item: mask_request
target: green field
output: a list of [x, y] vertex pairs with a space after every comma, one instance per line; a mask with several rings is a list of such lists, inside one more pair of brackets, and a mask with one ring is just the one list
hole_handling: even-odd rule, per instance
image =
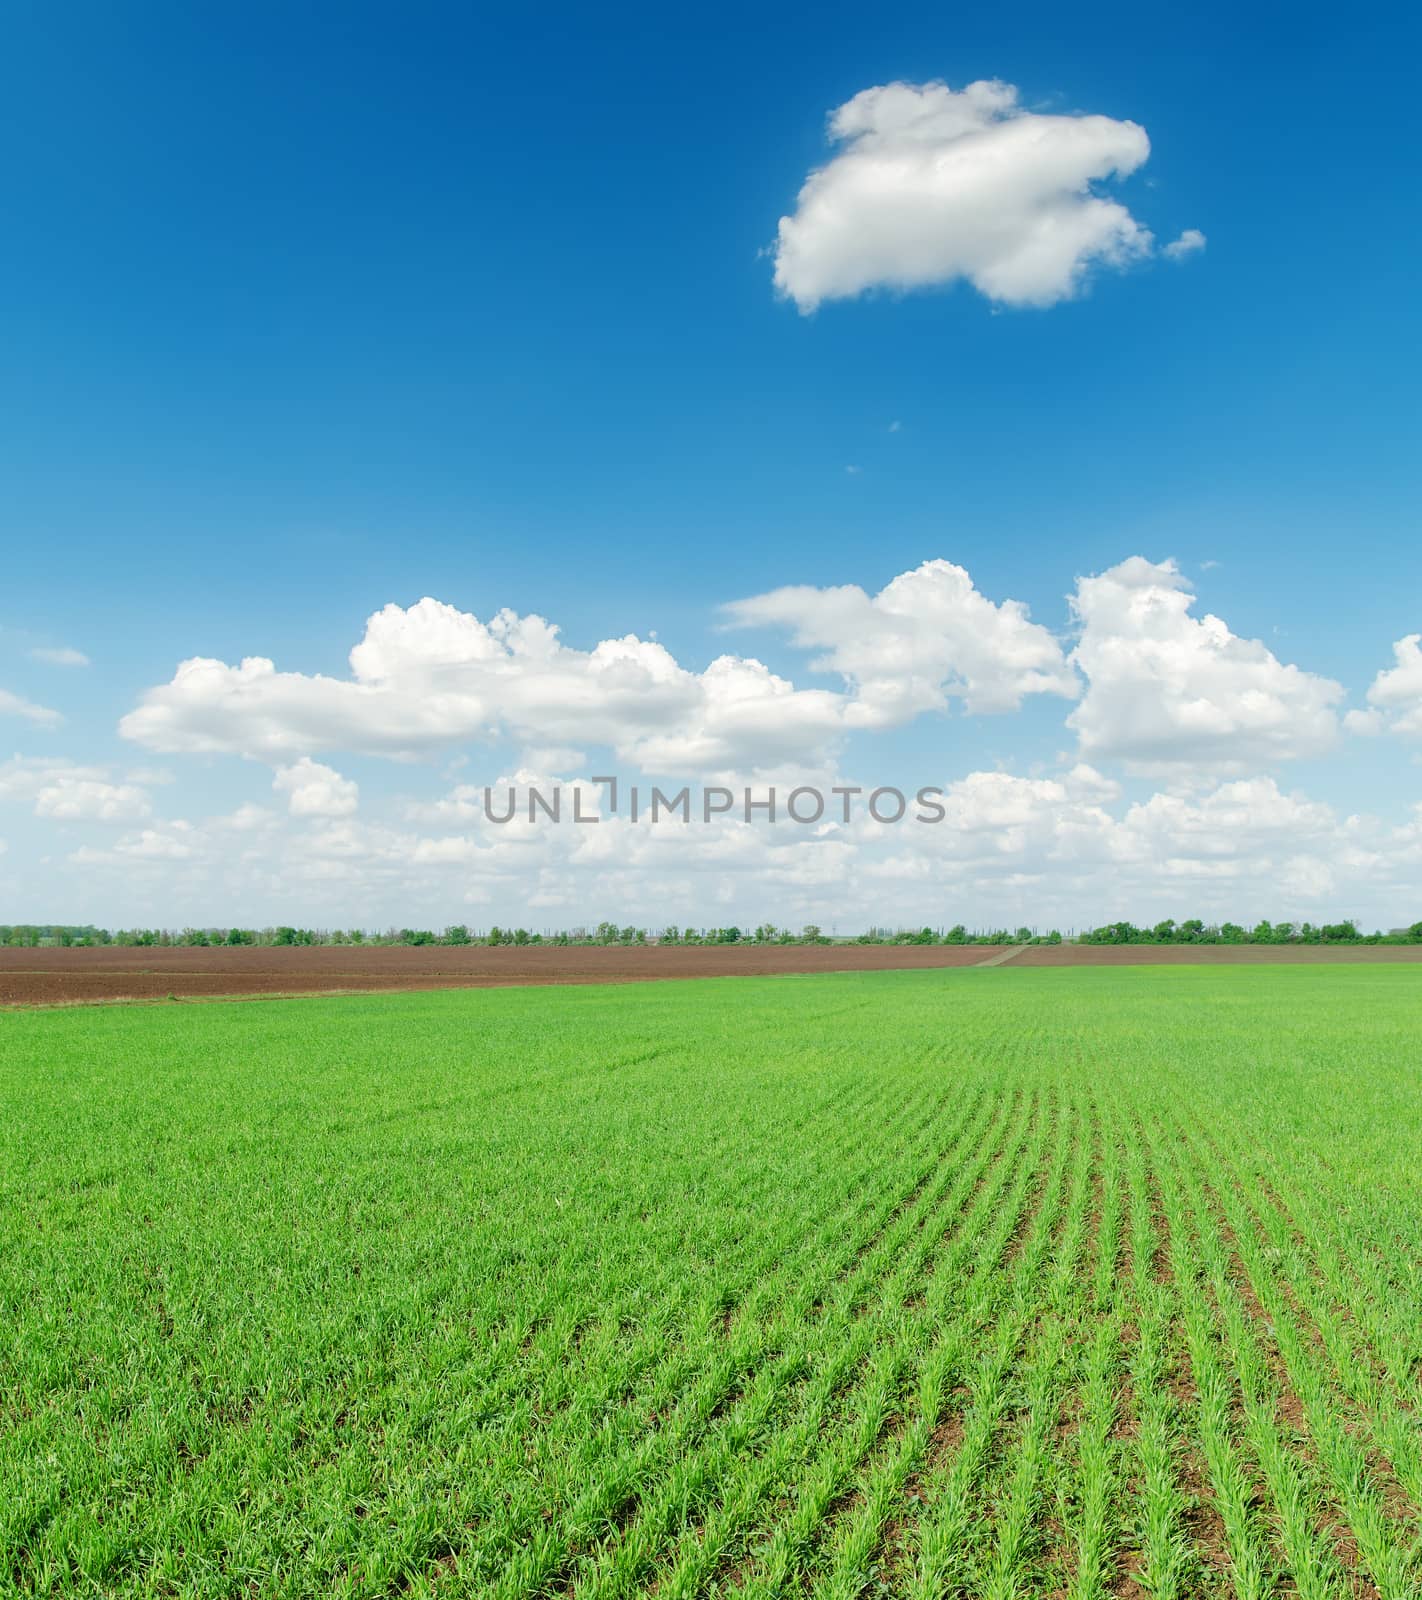
[[1417, 1596], [1422, 1586], [1422, 975], [1403, 967], [940, 971], [0, 1014], [0, 1583], [24, 1594], [757, 1596]]

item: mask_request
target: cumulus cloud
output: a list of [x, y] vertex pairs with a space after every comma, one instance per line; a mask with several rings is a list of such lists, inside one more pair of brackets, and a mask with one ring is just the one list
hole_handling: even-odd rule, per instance
[[183, 819], [146, 828], [122, 837], [109, 847], [82, 846], [70, 853], [69, 860], [78, 866], [159, 866], [175, 863], [187, 863], [202, 853], [207, 843], [202, 831]]
[[132, 775], [123, 782], [115, 782], [109, 768], [101, 765], [80, 765], [66, 758], [36, 758], [17, 755], [0, 764], [0, 801], [33, 802], [34, 815], [60, 821], [128, 822], [138, 820], [150, 814], [151, 806], [146, 788]]
[[1330, 837], [1336, 830], [1336, 817], [1329, 806], [1281, 790], [1272, 778], [1258, 777], [1227, 782], [1202, 796], [1160, 793], [1130, 807], [1124, 819], [1117, 851], [1119, 858], [1170, 871], [1187, 862], [1231, 862], [1235, 871], [1252, 870], [1255, 854], [1281, 842], [1290, 850]]
[[71, 647], [34, 647], [29, 653], [32, 659], [45, 664], [64, 667], [88, 667], [91, 663], [87, 655], [80, 651]]
[[266, 658], [247, 658], [236, 667], [204, 657], [182, 662], [170, 683], [150, 690], [120, 724], [121, 734], [158, 751], [228, 751], [276, 761], [325, 748], [411, 758], [450, 743], [505, 734], [534, 745], [604, 744], [647, 768], [716, 769], [817, 751], [842, 730], [842, 697], [823, 691], [799, 691], [755, 660], [722, 656], [699, 674], [686, 670], [660, 643], [631, 636], [603, 641], [587, 652], [563, 645], [556, 627], [539, 616], [502, 611], [488, 622], [428, 597], [405, 609], [392, 603], [369, 618], [363, 638], [350, 653], [351, 679], [281, 672]]
[[1134, 173], [1147, 159], [1151, 148], [1143, 127], [1102, 115], [1046, 114], [1023, 109], [1015, 86], [990, 79], [955, 90], [942, 82], [896, 82], [865, 89], [832, 113], [827, 124], [834, 156], [805, 180], [792, 215], [781, 218], [775, 252], [774, 285], [805, 313], [827, 300], [854, 296], [871, 289], [912, 290], [965, 280], [990, 300], [1004, 305], [1046, 307], [1080, 292], [1093, 266], [1124, 267], [1152, 253], [1154, 237], [1121, 203], [1098, 192], [1095, 184]]
[[[1129, 916], [1138, 921], [1190, 915], [1297, 920], [1356, 909], [1358, 897], [1394, 897], [1398, 915], [1407, 912], [1406, 890], [1399, 895], [1398, 869], [1418, 852], [1419, 828], [1390, 828], [1372, 818], [1338, 815], [1327, 805], [1281, 789], [1270, 777], [1231, 780], [1192, 796], [1163, 792], [1121, 807], [1119, 792], [1081, 768], [1059, 777], [1027, 778], [1007, 773], [974, 773], [947, 786], [948, 827], [881, 830], [889, 853], [863, 853], [856, 863], [859, 881], [892, 881], [898, 904], [912, 904], [917, 893], [977, 908], [997, 907], [983, 919], [1006, 925], [1019, 919], [1079, 926]], [[1341, 909], [1335, 899], [1346, 892], [1352, 903]]]
[[725, 611], [734, 626], [787, 626], [796, 645], [826, 652], [811, 663], [813, 670], [839, 673], [851, 684], [852, 698], [844, 719], [851, 728], [887, 727], [926, 712], [946, 710], [951, 698], [961, 699], [969, 712], [1003, 712], [1017, 709], [1027, 694], [1044, 693], [1074, 698], [1079, 686], [1058, 642], [1046, 628], [1031, 621], [1026, 607], [1015, 599], [996, 604], [980, 593], [963, 567], [935, 559], [897, 577], [873, 597], [856, 585], [827, 588], [794, 585], [732, 603]]
[[358, 785], [330, 767], [305, 757], [298, 762], [277, 768], [272, 789], [287, 796], [288, 808], [291, 815], [305, 817], [338, 817], [353, 814], [358, 808]]
[[1350, 712], [1346, 720], [1351, 730], [1364, 733], [1388, 731], [1401, 735], [1422, 736], [1422, 634], [1409, 634], [1392, 645], [1396, 665], [1379, 672], [1366, 694], [1370, 710]]
[[1339, 726], [1334, 708], [1344, 692], [1337, 683], [1278, 660], [1262, 642], [1237, 637], [1216, 615], [1191, 616], [1194, 592], [1173, 561], [1156, 564], [1134, 556], [1098, 576], [1080, 579], [1071, 605], [1081, 630], [1071, 659], [1087, 678], [1087, 692], [1067, 720], [1088, 759], [1118, 758], [1146, 771], [1181, 765], [1229, 770], [1320, 754], [1333, 744]]
[[[1174, 562], [1153, 563], [1138, 556], [1079, 582], [1070, 603], [1078, 634], [1071, 652], [1017, 600], [992, 601], [952, 561], [928, 560], [871, 594], [858, 586], [789, 586], [732, 602], [722, 609], [727, 626], [784, 629], [794, 647], [814, 652], [808, 670], [838, 677], [835, 686], [802, 687], [752, 657], [723, 653], [699, 672], [685, 667], [656, 639], [627, 635], [582, 650], [562, 643], [557, 627], [540, 616], [501, 611], [488, 622], [432, 598], [375, 612], [350, 655], [350, 677], [278, 671], [270, 660], [249, 657], [236, 666], [201, 657], [181, 663], [170, 682], [149, 690], [120, 724], [122, 735], [157, 751], [233, 752], [270, 762], [281, 771], [279, 792], [298, 785], [305, 815], [340, 815], [355, 807], [354, 787], [313, 763], [313, 752], [335, 750], [413, 759], [465, 741], [513, 740], [533, 764], [565, 772], [580, 762], [583, 747], [604, 746], [620, 761], [654, 775], [760, 774], [822, 768], [839, 758], [848, 735], [891, 728], [959, 704], [972, 715], [1015, 711], [1032, 694], [1082, 699], [1067, 720], [1087, 761], [1120, 760], [1143, 773], [1184, 767], [1236, 773], [1328, 750], [1338, 731], [1339, 684], [1280, 660], [1260, 641], [1237, 637], [1217, 615], [1195, 616], [1193, 590]], [[1370, 696], [1373, 722], [1388, 714], [1402, 732], [1412, 728], [1417, 642], [1401, 641], [1396, 671], [1381, 675]]]
[[130, 780], [115, 782], [109, 768], [101, 765], [81, 765], [64, 758], [36, 758], [17, 755], [0, 764], [0, 801], [31, 802], [34, 815], [54, 821], [118, 823], [139, 821], [151, 813], [150, 797], [143, 784]]
[[724, 654], [698, 673], [684, 668], [661, 643], [632, 636], [602, 641], [589, 652], [568, 647], [546, 619], [501, 611], [488, 623], [432, 598], [375, 612], [350, 656], [351, 678], [279, 672], [270, 660], [250, 657], [234, 667], [205, 657], [182, 662], [170, 683], [150, 690], [120, 724], [122, 735], [161, 752], [228, 751], [278, 762], [319, 749], [413, 757], [450, 742], [506, 735], [534, 748], [600, 743], [647, 771], [708, 773], [823, 761], [845, 734], [943, 708], [954, 696], [976, 711], [1011, 709], [1028, 693], [1073, 694], [1074, 681], [1056, 641], [1013, 600], [996, 605], [975, 590], [966, 572], [948, 562], [928, 562], [871, 598], [860, 589], [787, 589], [738, 602], [729, 610], [733, 623], [789, 626], [800, 644], [829, 651], [815, 665], [847, 679], [848, 691], [797, 687], [754, 658]]
[[34, 815], [69, 822], [83, 821], [124, 822], [138, 820], [151, 814], [151, 804], [146, 791], [137, 785], [125, 783], [118, 784], [91, 777], [81, 777], [60, 773], [39, 788], [35, 796]]
[[15, 716], [40, 726], [55, 726], [63, 720], [61, 713], [30, 701], [10, 691], [0, 688], [0, 716]]
[[[584, 816], [599, 816], [598, 824], [573, 823], [566, 779], [562, 820], [491, 822], [484, 812], [481, 787], [462, 786], [427, 804], [411, 804], [398, 826], [349, 816], [294, 818], [250, 805], [205, 821], [155, 821], [108, 841], [87, 841], [66, 858], [89, 892], [161, 897], [179, 920], [434, 925], [461, 919], [569, 926], [605, 916], [646, 924], [810, 920], [848, 932], [869, 924], [1084, 925], [1126, 915], [1145, 922], [1166, 915], [1279, 919], [1375, 913], [1383, 923], [1415, 921], [1416, 868], [1422, 863], [1422, 806], [1403, 827], [1348, 815], [1259, 775], [1137, 798], [1085, 762], [1043, 774], [973, 771], [944, 784], [942, 823], [875, 824], [860, 805], [852, 821], [801, 827], [725, 814], [708, 825], [646, 820], [632, 824], [625, 795], [613, 816], [602, 787], [580, 780]], [[520, 769], [494, 782], [496, 806], [506, 785], [552, 787], [548, 776]]]
[[46, 785], [64, 779], [105, 779], [108, 775], [107, 768], [96, 765], [83, 766], [63, 757], [30, 757], [16, 754], [0, 764], [0, 800], [17, 800], [32, 799]]
[[1198, 229], [1190, 228], [1183, 231], [1176, 239], [1165, 246], [1162, 252], [1167, 259], [1178, 262], [1205, 249], [1207, 242], [1206, 235]]

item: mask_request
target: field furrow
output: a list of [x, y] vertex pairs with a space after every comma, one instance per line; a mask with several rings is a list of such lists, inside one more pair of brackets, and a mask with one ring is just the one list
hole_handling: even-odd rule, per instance
[[1022, 970], [798, 976], [716, 983], [454, 993], [6, 1016], [0, 1040], [0, 1587], [22, 1596], [567, 1600], [1422, 1600], [1422, 1105], [1416, 1092], [1422, 994], [1408, 968]]

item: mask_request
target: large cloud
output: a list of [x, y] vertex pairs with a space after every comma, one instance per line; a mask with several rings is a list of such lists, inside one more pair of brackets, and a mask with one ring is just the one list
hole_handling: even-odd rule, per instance
[[489, 622], [427, 597], [407, 609], [391, 604], [369, 618], [363, 640], [350, 652], [352, 679], [280, 672], [265, 658], [248, 658], [235, 667], [205, 657], [184, 661], [169, 684], [151, 690], [119, 726], [124, 736], [160, 751], [231, 751], [275, 761], [325, 748], [410, 757], [452, 743], [504, 733], [531, 743], [602, 743], [650, 768], [754, 766], [774, 755], [815, 752], [842, 730], [842, 699], [822, 691], [799, 692], [756, 661], [722, 657], [699, 674], [684, 670], [662, 645], [631, 636], [600, 642], [591, 652], [569, 648], [545, 619], [502, 611]]
[[874, 728], [900, 723], [924, 712], [942, 710], [957, 696], [971, 712], [1015, 711], [1027, 693], [1075, 696], [1079, 684], [1049, 630], [1030, 621], [1025, 605], [1009, 599], [998, 606], [980, 593], [963, 567], [935, 559], [897, 577], [873, 597], [857, 586], [826, 588], [791, 586], [733, 603], [726, 611], [737, 625], [777, 625], [791, 628], [797, 646], [824, 650], [812, 669], [840, 673], [854, 688], [854, 702], [845, 718], [851, 727]]
[[236, 666], [203, 657], [182, 662], [170, 683], [150, 690], [120, 724], [122, 735], [158, 751], [233, 752], [283, 764], [325, 749], [410, 757], [453, 743], [504, 735], [531, 746], [598, 744], [652, 773], [759, 771], [792, 763], [823, 763], [848, 731], [901, 721], [961, 695], [972, 710], [1002, 710], [1033, 692], [1072, 693], [1072, 679], [1056, 642], [1013, 601], [997, 606], [976, 592], [966, 572], [945, 562], [932, 562], [900, 578], [871, 600], [862, 590], [788, 589], [740, 602], [731, 610], [736, 621], [788, 624], [801, 644], [830, 647], [818, 665], [846, 676], [851, 690], [800, 689], [753, 658], [722, 654], [699, 673], [684, 668], [662, 644], [632, 636], [602, 641], [588, 652], [566, 646], [546, 619], [501, 611], [489, 623], [429, 597], [408, 608], [390, 604], [369, 618], [363, 638], [350, 653], [351, 678], [281, 672], [266, 658], [247, 658]]
[[1119, 758], [1144, 771], [1179, 765], [1234, 770], [1325, 752], [1337, 736], [1338, 720], [1333, 708], [1344, 692], [1337, 683], [1278, 660], [1262, 642], [1236, 637], [1218, 616], [1192, 617], [1193, 591], [1172, 560], [1158, 565], [1134, 556], [1102, 574], [1079, 580], [1072, 606], [1082, 631], [1071, 658], [1089, 680], [1086, 694], [1068, 719], [1088, 759]]
[[1123, 205], [1094, 191], [1093, 183], [1133, 173], [1151, 151], [1145, 131], [1135, 123], [1098, 115], [1047, 115], [1022, 109], [1015, 86], [994, 80], [974, 82], [959, 92], [938, 81], [919, 85], [897, 82], [863, 90], [831, 114], [828, 132], [838, 151], [825, 166], [808, 175], [792, 215], [780, 220], [774, 272], [775, 286], [807, 313], [827, 299], [850, 297], [875, 288], [907, 290], [966, 280], [992, 301], [1015, 306], [1047, 306], [1078, 293], [1092, 265], [1123, 266], [1151, 253], [1154, 239]]

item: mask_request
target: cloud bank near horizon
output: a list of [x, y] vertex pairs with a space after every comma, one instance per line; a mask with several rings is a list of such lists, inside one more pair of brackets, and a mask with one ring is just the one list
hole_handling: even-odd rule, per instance
[[[1393, 904], [1422, 868], [1422, 812], [1403, 796], [1403, 821], [1342, 813], [1284, 782], [1282, 768], [1335, 750], [1344, 733], [1422, 733], [1422, 645], [1406, 636], [1357, 709], [1343, 714], [1343, 686], [1239, 633], [1201, 604], [1176, 562], [1134, 556], [1074, 581], [1057, 618], [1035, 619], [1019, 600], [985, 594], [962, 565], [929, 559], [881, 586], [792, 584], [726, 603], [710, 619], [799, 664], [773, 672], [757, 655], [722, 653], [701, 667], [635, 634], [572, 645], [546, 617], [499, 611], [486, 621], [433, 597], [372, 612], [341, 674], [280, 669], [269, 659], [190, 658], [141, 696], [119, 725], [128, 742], [178, 759], [179, 773], [36, 752], [0, 764], [0, 834], [23, 822], [45, 851], [42, 881], [79, 896], [127, 896], [130, 922], [149, 904], [185, 908], [157, 920], [212, 919], [215, 907], [258, 920], [301, 914], [335, 923], [468, 915], [578, 922], [607, 913], [626, 920], [940, 921], [996, 906], [984, 919], [1080, 922], [1136, 913], [1296, 916]], [[602, 810], [590, 773], [616, 770], [648, 782], [835, 783], [867, 768], [878, 739], [914, 724], [1018, 716], [1031, 704], [1062, 732], [1049, 757], [1014, 769], [953, 771], [924, 743], [924, 773], [940, 773], [945, 819], [937, 827], [881, 827], [862, 815], [807, 828], [723, 818], [713, 826], [636, 826], [608, 814], [596, 827], [490, 822], [458, 768], [475, 749], [518, 781], [582, 782], [588, 812]], [[190, 779], [227, 770], [240, 802], [220, 811], [193, 803]], [[10, 850], [3, 871], [11, 883], [32, 851]]]

